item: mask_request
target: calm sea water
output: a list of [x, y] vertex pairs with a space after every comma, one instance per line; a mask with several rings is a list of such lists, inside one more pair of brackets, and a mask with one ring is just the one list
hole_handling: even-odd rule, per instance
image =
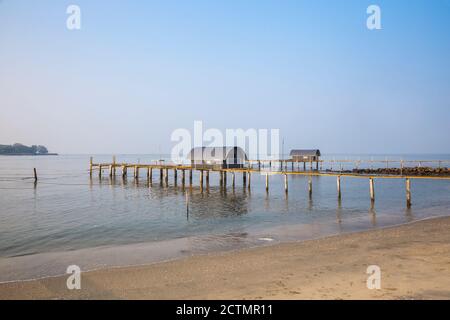
[[[219, 188], [218, 174], [211, 174], [209, 190], [199, 190], [199, 177], [194, 173], [194, 188], [182, 189], [180, 173], [178, 185], [174, 186], [173, 175], [170, 171], [169, 187], [159, 185], [159, 171], [154, 171], [152, 186], [147, 183], [146, 172], [142, 169], [140, 181], [136, 183], [130, 174], [125, 182], [119, 172], [115, 180], [111, 180], [106, 172], [100, 180], [96, 173], [90, 180], [88, 172], [89, 155], [63, 155], [42, 157], [14, 156], [0, 156], [0, 282], [63, 274], [69, 264], [77, 264], [84, 270], [102, 267], [146, 263], [176, 258], [188, 255], [313, 238], [405, 223], [425, 218], [450, 214], [450, 181], [433, 180], [412, 180], [412, 209], [406, 209], [404, 180], [375, 180], [376, 198], [375, 207], [370, 206], [368, 179], [342, 178], [342, 201], [337, 200], [335, 177], [313, 177], [313, 195], [310, 200], [307, 190], [307, 177], [289, 176], [289, 194], [285, 196], [283, 177], [271, 175], [269, 195], [265, 191], [265, 178], [256, 173], [252, 175], [252, 186], [250, 191], [243, 187], [241, 175], [236, 174], [236, 188], [232, 190], [230, 174], [226, 193]], [[450, 159], [449, 155], [376, 156], [336, 155], [325, 157], [331, 159]], [[153, 155], [117, 155], [117, 161], [149, 163], [160, 157]], [[111, 162], [111, 155], [97, 155], [94, 162]], [[32, 171], [36, 166], [40, 182], [34, 187]], [[186, 209], [186, 191], [189, 195], [189, 214]]]

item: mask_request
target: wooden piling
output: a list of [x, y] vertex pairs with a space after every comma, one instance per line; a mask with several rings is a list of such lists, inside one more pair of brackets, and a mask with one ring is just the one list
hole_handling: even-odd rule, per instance
[[175, 167], [174, 172], [174, 183], [176, 186], [177, 182], [177, 170]]
[[122, 176], [124, 179], [127, 175], [127, 167], [126, 165], [122, 165]]
[[341, 183], [340, 176], [337, 176], [337, 187], [338, 199], [341, 199]]
[[232, 172], [232, 188], [235, 189], [235, 172]]
[[227, 172], [225, 171], [223, 171], [223, 185], [225, 189], [227, 186]]
[[102, 166], [103, 165], [99, 164], [99, 178], [101, 178], [102, 172]]
[[312, 178], [313, 177], [309, 176], [308, 185], [308, 189], [309, 195], [311, 198], [312, 194]]
[[266, 182], [265, 180], [266, 184], [266, 192], [270, 191], [269, 190], [269, 176], [267, 173], [265, 178]]
[[113, 161], [112, 166], [113, 164], [112, 173], [112, 174], [115, 178], [116, 172], [116, 156], [113, 156]]
[[139, 168], [138, 166], [134, 166], [134, 179], [138, 179], [139, 177]]
[[113, 165], [111, 165], [113, 164], [109, 165], [109, 175], [111, 179], [113, 176]]
[[406, 198], [407, 208], [410, 208], [411, 206], [411, 187], [410, 180], [408, 177], [406, 180]]
[[200, 188], [203, 189], [203, 170], [200, 170]]
[[164, 172], [162, 168], [160, 168], [160, 183], [162, 186], [164, 176]]
[[182, 169], [182, 184], [184, 187], [185, 183], [185, 169]]
[[245, 187], [246, 183], [246, 179], [247, 181], [246, 176], [246, 172], [243, 172], [243, 184]]
[[252, 173], [248, 172], [248, 187], [249, 191], [251, 187], [251, 174]]
[[36, 168], [33, 169], [34, 175], [34, 180], [36, 183], [38, 179], [37, 175], [37, 171]]
[[192, 170], [189, 170], [189, 182], [190, 186], [192, 186], [192, 182], [193, 176]]
[[165, 173], [165, 182], [166, 186], [168, 186], [168, 182], [169, 176], [168, 168], [166, 168], [165, 171], [164, 175]]
[[90, 173], [90, 177], [92, 177], [93, 165], [93, 158], [91, 155], [90, 160], [90, 165], [89, 169]]
[[206, 170], [206, 187], [209, 188], [209, 179], [210, 171], [208, 170]]
[[284, 176], [285, 179], [284, 180], [285, 193], [288, 193], [288, 177], [286, 173]]
[[223, 186], [223, 171], [221, 170], [219, 172], [220, 188], [221, 187]]
[[374, 179], [371, 177], [369, 180], [370, 197], [372, 204], [375, 200], [375, 196], [374, 183]]

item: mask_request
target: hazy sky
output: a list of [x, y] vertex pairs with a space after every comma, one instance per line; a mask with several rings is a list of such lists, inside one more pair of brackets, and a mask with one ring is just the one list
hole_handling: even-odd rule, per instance
[[[42, 1], [0, 0], [0, 144], [19, 142], [27, 144], [45, 144], [51, 151], [63, 153], [168, 153], [174, 144], [170, 140], [170, 133], [177, 128], [193, 129], [193, 120], [202, 120], [206, 128], [279, 128], [286, 148], [319, 148], [325, 153], [450, 153], [450, 0], [344, 1], [263, 1], [259, 0], [151, 1]], [[81, 30], [70, 31], [66, 27], [66, 7], [75, 3], [81, 7]], [[366, 10], [369, 4], [380, 5], [382, 30], [366, 29]]]

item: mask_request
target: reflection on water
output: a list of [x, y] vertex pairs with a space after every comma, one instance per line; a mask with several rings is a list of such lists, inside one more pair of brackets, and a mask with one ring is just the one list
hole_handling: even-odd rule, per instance
[[[270, 191], [266, 192], [264, 175], [252, 174], [250, 190], [244, 186], [241, 174], [229, 175], [226, 189], [220, 187], [218, 173], [211, 173], [209, 185], [199, 188], [200, 177], [194, 172], [192, 187], [186, 174], [186, 184], [182, 184], [180, 173], [176, 184], [172, 170], [166, 180], [160, 178], [160, 170], [154, 170], [152, 182], [148, 180], [144, 169], [137, 181], [131, 175], [123, 179], [119, 172], [114, 179], [105, 174], [100, 178], [96, 174], [90, 180], [87, 170], [89, 156], [58, 156], [54, 157], [0, 157], [0, 269], [6, 278], [24, 278], [32, 273], [47, 274], [60, 270], [49, 265], [47, 259], [58, 260], [62, 264], [75, 256], [82, 257], [79, 263], [89, 268], [103, 265], [152, 262], [184, 255], [268, 244], [258, 239], [274, 239], [274, 242], [300, 240], [409, 222], [431, 216], [448, 215], [450, 211], [450, 181], [412, 180], [412, 208], [406, 209], [404, 180], [379, 180], [375, 181], [376, 199], [371, 205], [367, 179], [341, 179], [342, 199], [337, 196], [336, 179], [332, 177], [312, 177], [312, 193], [308, 192], [308, 176], [289, 176], [289, 192], [285, 193], [283, 176], [270, 176]], [[38, 168], [39, 180], [36, 186], [30, 178], [34, 167]], [[117, 156], [120, 161], [135, 163], [137, 156]], [[155, 157], [139, 155], [141, 163], [149, 163]], [[95, 156], [96, 161], [110, 162], [110, 156]]]

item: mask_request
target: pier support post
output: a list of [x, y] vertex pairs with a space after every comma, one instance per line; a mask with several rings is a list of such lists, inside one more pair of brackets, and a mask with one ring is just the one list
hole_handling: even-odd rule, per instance
[[163, 182], [164, 173], [162, 168], [160, 168], [160, 182], [161, 186]]
[[190, 186], [192, 186], [192, 182], [193, 176], [192, 170], [189, 170], [189, 182]]
[[209, 188], [209, 179], [210, 171], [208, 170], [206, 170], [206, 187]]
[[35, 167], [33, 170], [34, 176], [34, 182], [36, 183], [38, 179], [37, 175], [37, 171]]
[[286, 173], [284, 176], [284, 181], [285, 193], [288, 193], [288, 177]]
[[112, 170], [112, 174], [115, 178], [116, 172], [116, 156], [113, 156], [113, 164], [112, 164], [113, 166]]
[[234, 191], [235, 188], [235, 172], [232, 172], [232, 187]]
[[251, 174], [252, 173], [248, 172], [248, 190], [250, 190], [251, 186]]
[[90, 170], [89, 168], [90, 172], [90, 177], [92, 177], [93, 165], [93, 158], [91, 155], [90, 160]]
[[203, 170], [200, 170], [200, 188], [203, 189]]
[[102, 174], [102, 165], [99, 164], [99, 178], [101, 178]]
[[243, 172], [243, 185], [246, 186], [246, 179], [247, 181], [246, 176], [246, 172]]
[[338, 199], [341, 199], [341, 183], [340, 176], [337, 176], [337, 187]]
[[177, 170], [175, 167], [174, 172], [174, 183], [176, 186], [177, 182]]
[[184, 187], [185, 183], [185, 169], [182, 169], [182, 184]]
[[411, 206], [411, 188], [410, 179], [408, 178], [406, 178], [406, 200], [407, 208], [410, 208]]
[[223, 183], [225, 190], [227, 186], [227, 172], [225, 171], [223, 171]]
[[151, 167], [149, 167], [148, 171], [149, 169], [149, 182], [152, 183], [153, 177], [152, 178], [153, 172], [153, 168]]
[[219, 172], [220, 188], [221, 187], [223, 186], [223, 171], [221, 170]]
[[122, 165], [122, 177], [125, 178], [126, 178], [127, 174], [127, 167], [126, 165]]
[[168, 169], [167, 167], [165, 170], [165, 183], [167, 187], [168, 185], [168, 178], [169, 174]]
[[309, 197], [313, 196], [312, 195], [312, 178], [313, 177], [309, 176], [308, 185], [308, 187]]
[[371, 177], [369, 180], [370, 197], [372, 204], [375, 200], [375, 196], [374, 183], [374, 179]]
[[269, 176], [267, 173], [265, 178], [266, 186], [266, 192], [270, 191], [269, 190]]
[[111, 165], [113, 164], [109, 165], [109, 175], [111, 179], [113, 176], [113, 165]]

